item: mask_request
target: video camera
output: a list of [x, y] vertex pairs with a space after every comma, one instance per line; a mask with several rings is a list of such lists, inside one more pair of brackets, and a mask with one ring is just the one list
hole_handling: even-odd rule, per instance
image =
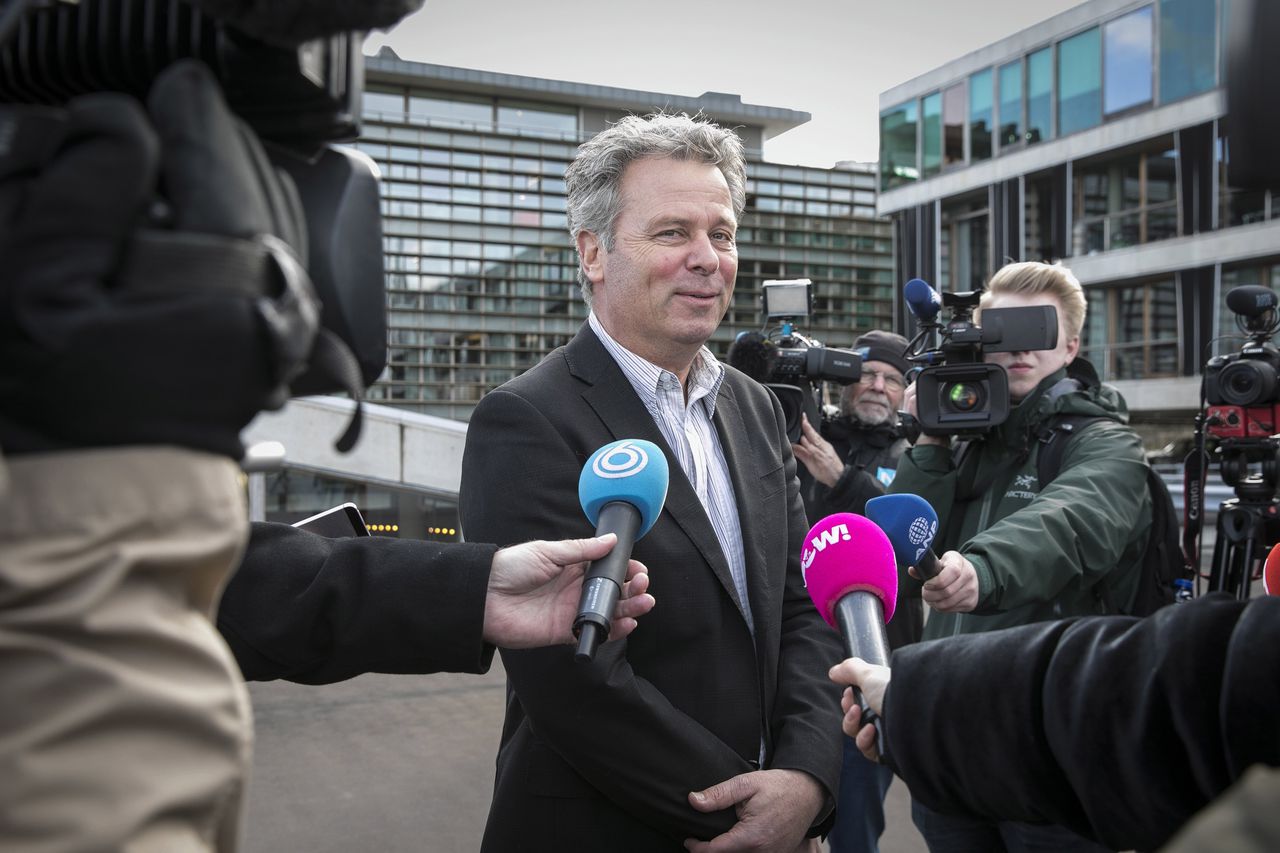
[[[1003, 366], [983, 362], [984, 352], [1016, 352], [1052, 349], [1057, 346], [1058, 329], [1057, 312], [1051, 305], [983, 310], [981, 327], [971, 319], [980, 301], [981, 291], [939, 293], [921, 279], [911, 279], [903, 290], [908, 308], [917, 319], [920, 329], [909, 345], [907, 359], [925, 366], [916, 377], [917, 418], [921, 431], [927, 435], [979, 434], [1006, 421], [1010, 410], [1008, 376]], [[952, 309], [951, 319], [944, 322], [937, 318], [943, 307]], [[935, 332], [941, 335], [941, 345], [933, 346]]]
[[1233, 288], [1226, 296], [1227, 307], [1236, 315], [1237, 325], [1248, 337], [1240, 352], [1212, 357], [1206, 364], [1204, 377], [1209, 433], [1222, 439], [1267, 438], [1277, 433], [1277, 425], [1280, 421], [1280, 351], [1270, 340], [1280, 328], [1276, 294], [1264, 286], [1251, 285]]
[[[806, 417], [815, 428], [819, 423], [818, 386], [822, 381], [833, 381], [845, 386], [859, 380], [861, 373], [861, 358], [851, 350], [826, 347], [796, 331], [794, 323], [811, 315], [812, 284], [809, 279], [771, 280], [763, 282], [762, 295], [766, 325], [765, 332], [740, 332], [728, 350], [728, 360], [730, 364], [774, 392], [783, 407], [788, 438], [793, 443], [798, 442], [801, 434], [801, 418]], [[776, 329], [770, 329], [768, 325], [775, 320], [781, 323]]]
[[[212, 69], [232, 110], [260, 136], [274, 164], [293, 178], [306, 214], [309, 250], [306, 267], [322, 305], [321, 325], [350, 348], [358, 364], [318, 369], [317, 363], [334, 358], [332, 343], [321, 356], [313, 352], [311, 368], [289, 384], [294, 395], [344, 390], [358, 398], [361, 387], [374, 383], [386, 363], [386, 329], [381, 226], [376, 167], [365, 155], [353, 150], [328, 146], [328, 142], [354, 139], [359, 133], [360, 98], [364, 84], [360, 33], [344, 32], [289, 47], [269, 43], [204, 13], [190, 0], [9, 0], [0, 10], [0, 104], [61, 106], [74, 97], [97, 92], [122, 92], [143, 99], [158, 74], [179, 59], [196, 58]], [[337, 12], [315, 3], [322, 24]]]

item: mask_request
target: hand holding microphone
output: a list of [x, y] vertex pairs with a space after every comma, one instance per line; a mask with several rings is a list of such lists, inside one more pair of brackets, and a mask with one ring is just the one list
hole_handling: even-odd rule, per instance
[[841, 725], [844, 733], [855, 740], [856, 744], [865, 757], [874, 762], [879, 762], [881, 755], [879, 744], [880, 732], [878, 727], [872, 724], [874, 719], [864, 718], [862, 708], [855, 700], [853, 693], [854, 689], [859, 689], [866, 704], [877, 717], [883, 713], [884, 698], [891, 680], [891, 671], [889, 667], [872, 664], [855, 657], [844, 661], [829, 669], [829, 678], [837, 684], [849, 686], [842, 697], [842, 710], [846, 713]]
[[[819, 521], [805, 537], [801, 565], [809, 595], [826, 622], [840, 632], [847, 657], [887, 667], [889, 660], [889, 650], [884, 626], [895, 610], [898, 587], [894, 550], [884, 532], [867, 518], [849, 513], [838, 513]], [[878, 717], [858, 687], [853, 686], [850, 700], [860, 705], [862, 722], [876, 725], [877, 741], [880, 736]]]
[[581, 662], [592, 661], [598, 645], [609, 637], [615, 608], [622, 591], [633, 543], [650, 530], [661, 512], [670, 478], [666, 456], [654, 443], [636, 439], [625, 439], [602, 446], [588, 460], [580, 476], [579, 487], [580, 503], [589, 520], [596, 525], [596, 536], [614, 533], [618, 541], [610, 552], [593, 562], [587, 572], [573, 629], [579, 640], [574, 658]]

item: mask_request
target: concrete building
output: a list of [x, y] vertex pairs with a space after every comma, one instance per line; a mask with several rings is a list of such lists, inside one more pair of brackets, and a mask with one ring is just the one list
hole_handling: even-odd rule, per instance
[[[919, 276], [948, 291], [977, 289], [998, 267], [1011, 260], [1062, 260], [1087, 288], [1089, 309], [1082, 351], [1125, 396], [1149, 445], [1190, 433], [1190, 414], [1199, 404], [1200, 374], [1212, 341], [1237, 332], [1223, 297], [1236, 284], [1280, 284], [1280, 229], [1269, 192], [1233, 190], [1228, 181], [1229, 144], [1224, 135], [1223, 38], [1227, 0], [1092, 0], [892, 88], [880, 96], [881, 149], [878, 212], [893, 219], [899, 278]], [[1240, 349], [1241, 337], [1216, 342], [1215, 353]]]

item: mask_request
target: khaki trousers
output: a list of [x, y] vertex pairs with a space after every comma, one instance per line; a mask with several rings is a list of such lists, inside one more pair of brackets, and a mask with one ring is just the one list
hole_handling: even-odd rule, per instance
[[0, 491], [0, 851], [232, 851], [238, 846], [252, 735], [248, 695], [231, 654], [209, 621], [224, 580], [238, 564], [249, 531], [237, 467], [225, 458], [175, 448], [146, 447], [37, 454], [0, 460], [7, 469], [7, 491]]

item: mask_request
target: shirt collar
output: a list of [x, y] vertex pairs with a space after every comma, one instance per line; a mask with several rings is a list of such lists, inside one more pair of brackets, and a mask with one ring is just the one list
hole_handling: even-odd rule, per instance
[[[595, 313], [591, 311], [588, 318], [589, 325], [618, 365], [646, 405], [656, 402], [660, 389], [664, 386], [679, 387], [679, 378], [673, 372], [660, 367], [629, 350], [613, 338], [604, 327]], [[708, 415], [714, 415], [716, 398], [723, 382], [725, 373], [724, 367], [704, 344], [696, 354], [689, 372], [688, 397], [689, 405], [703, 397], [707, 397]]]

